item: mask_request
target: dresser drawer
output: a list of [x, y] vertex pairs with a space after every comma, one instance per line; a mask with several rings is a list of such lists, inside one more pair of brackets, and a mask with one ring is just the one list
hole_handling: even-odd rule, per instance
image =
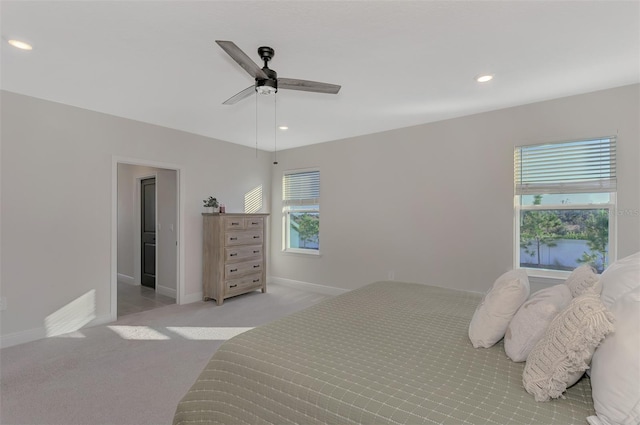
[[224, 222], [224, 227], [226, 230], [241, 229], [245, 229], [245, 223], [246, 219], [242, 217], [225, 217], [223, 218]]
[[225, 263], [236, 262], [253, 258], [262, 258], [263, 248], [260, 244], [256, 246], [241, 246], [231, 247], [225, 248]]
[[257, 217], [253, 218], [245, 218], [245, 228], [248, 229], [262, 229], [264, 225], [264, 219], [261, 217]]
[[227, 264], [225, 266], [225, 279], [232, 279], [236, 277], [242, 276], [258, 272], [262, 272], [263, 266], [264, 268], [262, 258], [253, 261], [249, 261], [237, 263]]
[[263, 231], [260, 229], [254, 229], [256, 230], [236, 231], [231, 231], [225, 232], [225, 246], [245, 245], [252, 244], [263, 244]]
[[263, 282], [262, 277], [262, 273], [259, 274], [249, 275], [241, 278], [228, 280], [225, 283], [225, 295], [233, 295], [237, 293], [244, 293], [253, 288], [257, 289], [261, 287]]

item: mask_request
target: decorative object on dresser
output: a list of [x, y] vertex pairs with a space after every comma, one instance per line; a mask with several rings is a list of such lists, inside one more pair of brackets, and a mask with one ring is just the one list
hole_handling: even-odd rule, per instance
[[264, 242], [267, 214], [241, 214], [237, 213], [219, 214], [203, 213], [203, 294], [204, 300], [215, 299], [218, 306], [222, 304], [224, 299], [260, 289], [266, 293], [266, 259]]
[[208, 199], [203, 200], [204, 206], [204, 212], [207, 213], [211, 213], [218, 212], [219, 204], [219, 203], [215, 197], [210, 196]]

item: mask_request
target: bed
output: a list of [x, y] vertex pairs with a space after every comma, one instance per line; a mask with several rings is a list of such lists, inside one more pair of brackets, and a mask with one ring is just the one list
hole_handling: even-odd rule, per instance
[[310, 424], [314, 423], [359, 424], [586, 424], [586, 417], [594, 414], [589, 378], [585, 376], [565, 393], [565, 398], [541, 403], [525, 392], [522, 383], [523, 363], [515, 363], [507, 358], [501, 342], [488, 349], [474, 349], [468, 338], [469, 322], [482, 295], [425, 285], [393, 282], [378, 282], [325, 301], [305, 310], [241, 334], [224, 343], [215, 353], [192, 387], [178, 404], [173, 425], [202, 423], [249, 424]]

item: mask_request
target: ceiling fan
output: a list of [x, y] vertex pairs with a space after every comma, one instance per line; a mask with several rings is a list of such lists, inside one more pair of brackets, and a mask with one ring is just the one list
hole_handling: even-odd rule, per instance
[[268, 94], [275, 93], [280, 89], [284, 89], [333, 94], [337, 94], [342, 86], [339, 85], [305, 80], [286, 78], [278, 78], [276, 72], [268, 67], [268, 63], [273, 57], [275, 53], [274, 49], [270, 47], [264, 46], [258, 48], [258, 52], [265, 65], [261, 68], [233, 42], [227, 41], [216, 40], [216, 43], [234, 60], [255, 79], [255, 84], [241, 91], [222, 103], [225, 105], [230, 105], [234, 104], [256, 92], [260, 94]]

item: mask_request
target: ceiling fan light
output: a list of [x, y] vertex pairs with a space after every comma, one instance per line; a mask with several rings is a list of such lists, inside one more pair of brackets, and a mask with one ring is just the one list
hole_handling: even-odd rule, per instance
[[269, 95], [274, 93], [278, 90], [275, 88], [270, 86], [265, 85], [256, 87], [257, 94], [265, 95]]

